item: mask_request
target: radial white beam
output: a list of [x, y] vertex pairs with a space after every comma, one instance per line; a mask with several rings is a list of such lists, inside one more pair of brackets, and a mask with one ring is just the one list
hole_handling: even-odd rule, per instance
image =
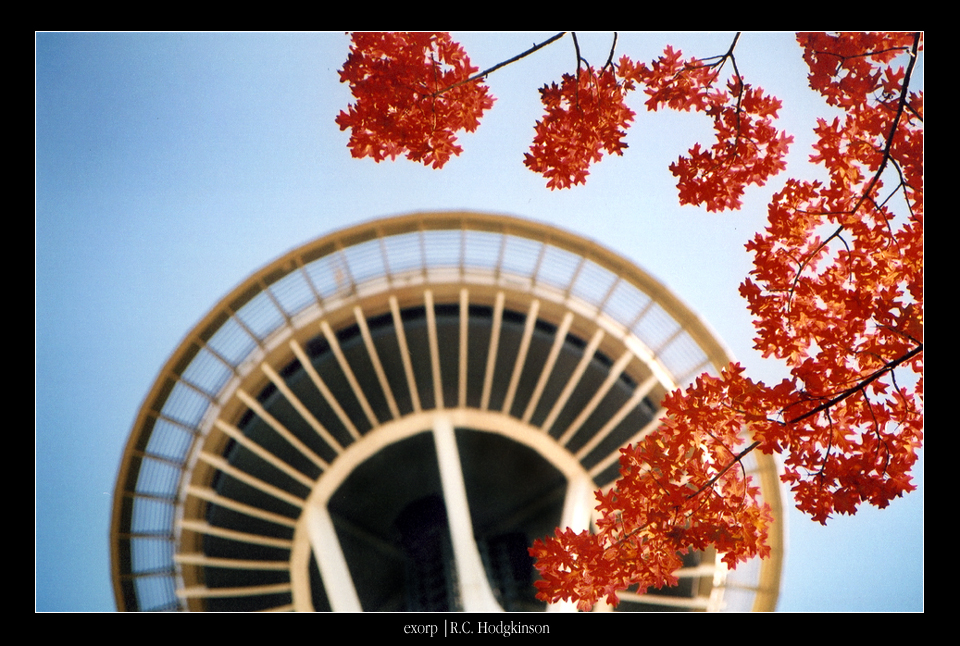
[[225, 459], [220, 456], [202, 450], [198, 455], [199, 459], [222, 472], [242, 482], [263, 492], [298, 508], [303, 508], [303, 499], [293, 495], [282, 489], [253, 476], [242, 470], [232, 465]]
[[186, 492], [216, 505], [228, 508], [243, 514], [277, 524], [292, 528], [296, 527], [296, 520], [249, 505], [238, 502], [220, 495], [211, 488], [189, 485]]
[[385, 372], [374, 343], [365, 317], [360, 307], [358, 306], [354, 308], [354, 314], [361, 332], [370, 359], [374, 367], [377, 377], [385, 396], [393, 418], [396, 419], [401, 415]]
[[435, 407], [438, 409], [444, 409], [443, 386], [440, 364], [439, 346], [433, 295], [432, 290], [426, 290], [424, 294], [430, 354], [430, 358], [432, 377], [434, 389]]
[[187, 563], [212, 567], [231, 569], [252, 570], [289, 570], [290, 565], [288, 561], [272, 561], [219, 558], [209, 557], [202, 553], [185, 553], [174, 555], [174, 561], [178, 563]]
[[535, 410], [558, 357], [561, 349], [571, 326], [573, 318], [572, 312], [567, 312], [555, 334], [554, 341], [535, 388], [522, 418], [524, 422], [529, 422]]
[[500, 291], [496, 297], [487, 361], [480, 408], [485, 411], [488, 407], [492, 388], [493, 378], [496, 362], [505, 297], [504, 292]]
[[329, 468], [329, 464], [315, 453], [272, 415], [252, 396], [241, 388], [236, 390], [236, 396], [261, 419], [274, 429], [283, 439], [311, 461], [322, 470]]
[[213, 526], [206, 521], [190, 520], [185, 519], [178, 522], [180, 528], [208, 536], [215, 536], [241, 542], [285, 549], [292, 549], [293, 543], [289, 540], [270, 537]]
[[300, 400], [287, 385], [284, 379], [268, 364], [264, 362], [261, 365], [261, 369], [278, 390], [294, 408], [298, 413], [328, 445], [332, 447], [336, 450], [340, 448], [339, 444], [330, 433], [316, 418], [313, 414]]
[[343, 352], [336, 335], [333, 331], [328, 322], [325, 320], [321, 322], [321, 329], [343, 372], [354, 394], [372, 428], [379, 426], [379, 422], [374, 413], [352, 369]]
[[610, 369], [603, 383], [596, 391], [589, 402], [585, 405], [576, 418], [567, 428], [558, 440], [561, 444], [566, 445], [577, 431], [594, 411], [619, 378], [621, 374], [633, 357], [632, 351], [627, 350]]
[[656, 375], [652, 375], [636, 389], [629, 399], [586, 444], [577, 451], [576, 457], [582, 460], [619, 425], [628, 414], [636, 408], [658, 382]]
[[290, 585], [285, 583], [277, 584], [243, 587], [219, 588], [208, 588], [204, 586], [193, 586], [186, 588], [181, 588], [176, 591], [177, 596], [183, 598], [217, 598], [234, 597], [255, 596], [281, 593], [290, 591]]
[[469, 294], [467, 288], [462, 288], [460, 292], [460, 311], [459, 346], [458, 387], [458, 404], [461, 408], [466, 406], [467, 396], [467, 374], [469, 315]]
[[[340, 405], [337, 399], [326, 385], [314, 367], [312, 362], [300, 344], [294, 338], [289, 344], [301, 365], [305, 369], [314, 385], [334, 411], [338, 418], [354, 439], [359, 439], [360, 434], [353, 422]], [[343, 450], [343, 446], [331, 436], [328, 438], [324, 437], [338, 453]]]
[[549, 432], [557, 418], [578, 384], [582, 376], [596, 352], [604, 335], [603, 328], [598, 328], [595, 332], [587, 346], [576, 368], [569, 378], [567, 383], [541, 427], [544, 432]]
[[536, 323], [540, 305], [539, 299], [534, 299], [528, 312], [524, 330], [519, 350], [518, 350], [515, 363], [505, 399], [502, 408], [503, 412], [509, 414], [513, 404], [519, 382], [526, 360], [527, 353], [529, 349], [531, 340]]
[[282, 460], [246, 436], [237, 428], [218, 419], [215, 423], [215, 426], [239, 444], [262, 459], [275, 467], [308, 488], [312, 488], [314, 480], [305, 475]]
[[421, 408], [418, 389], [411, 361], [402, 319], [397, 298], [391, 294], [389, 301], [392, 316], [399, 346], [402, 361], [414, 412], [419, 412]]

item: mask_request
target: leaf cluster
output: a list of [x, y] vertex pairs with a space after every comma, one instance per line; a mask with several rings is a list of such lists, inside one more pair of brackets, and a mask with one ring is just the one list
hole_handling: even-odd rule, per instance
[[[811, 162], [826, 170], [827, 181], [787, 180], [768, 205], [768, 226], [745, 245], [755, 264], [740, 289], [756, 326], [755, 348], [787, 365], [790, 377], [773, 386], [749, 380], [735, 363], [717, 377], [701, 376], [692, 387], [672, 393], [662, 403], [662, 424], [641, 442], [621, 450], [621, 476], [612, 490], [596, 492], [598, 518], [594, 532], [574, 532], [567, 527], [530, 548], [541, 575], [537, 595], [548, 601], [574, 600], [583, 611], [604, 600], [616, 605], [618, 589], [671, 585], [684, 552], [715, 547], [729, 567], [766, 553], [770, 512], [741, 462], [753, 450], [783, 455], [784, 475], [799, 509], [823, 524], [834, 514], [853, 514], [863, 502], [881, 507], [914, 488], [910, 475], [923, 439], [923, 96], [909, 87], [922, 49], [922, 33], [798, 33], [811, 88], [842, 116], [817, 121]], [[581, 67], [539, 91], [545, 110], [524, 165], [545, 177], [551, 190], [584, 183], [590, 166], [607, 154], [623, 154], [625, 132], [636, 115], [625, 103], [630, 92], [642, 87], [650, 112], [664, 108], [704, 113], [713, 120], [715, 140], [708, 149], [696, 144], [669, 169], [678, 179], [679, 201], [715, 211], [738, 208], [746, 185], [761, 185], [781, 170], [791, 137], [774, 126], [781, 101], [744, 82], [735, 63], [736, 38], [726, 54], [708, 59], [685, 58], [671, 47], [648, 65], [624, 57], [599, 69]], [[460, 47], [443, 34], [357, 34], [341, 76], [359, 100], [336, 123], [351, 130], [352, 155], [379, 160], [401, 154], [438, 168], [461, 149], [453, 143], [459, 130], [472, 131], [492, 102]], [[724, 80], [719, 74], [729, 62], [733, 73]]]
[[[765, 449], [785, 452], [785, 481], [790, 484], [799, 508], [823, 523], [834, 513], [853, 513], [863, 501], [881, 507], [914, 488], [908, 475], [922, 441], [923, 215], [922, 95], [911, 94], [908, 85], [921, 44], [921, 34], [798, 34], [810, 72], [810, 84], [833, 106], [844, 108], [844, 118], [818, 122], [812, 162], [824, 166], [830, 178], [826, 183], [790, 179], [769, 205], [769, 226], [746, 245], [756, 259], [750, 275], [741, 288], [757, 326], [756, 348], [765, 354], [785, 361], [790, 368], [795, 394], [779, 415], [781, 424], [763, 435]], [[884, 180], [894, 178], [894, 189], [885, 195]]]
[[350, 53], [340, 73], [341, 82], [348, 83], [356, 102], [338, 115], [336, 121], [341, 130], [351, 129], [349, 147], [354, 158], [371, 157], [377, 162], [402, 155], [413, 161], [440, 168], [453, 156], [459, 155], [462, 149], [455, 141], [460, 130], [471, 132], [477, 129], [483, 113], [492, 107], [494, 99], [480, 81], [465, 82], [477, 68], [473, 67], [461, 46], [453, 41], [448, 34], [423, 32], [405, 33], [353, 33]]
[[[723, 86], [718, 82], [720, 71], [727, 60], [733, 61], [733, 49], [710, 64], [697, 59], [684, 60], [680, 52], [667, 45], [663, 55], [648, 67], [642, 64], [633, 66], [631, 77], [644, 86], [648, 98], [646, 105], [651, 112], [666, 107], [674, 110], [703, 112], [712, 118], [716, 139], [710, 148], [702, 148], [698, 142], [669, 168], [678, 181], [680, 204], [703, 205], [709, 211], [738, 209], [746, 186], [752, 184], [760, 186], [785, 168], [784, 158], [794, 138], [777, 129], [773, 123], [782, 104], [779, 100], [764, 93], [762, 89], [744, 83], [738, 72]], [[628, 64], [624, 59], [621, 69]]]
[[624, 102], [628, 88], [621, 85], [611, 67], [597, 71], [589, 67], [578, 70], [576, 75], [564, 75], [560, 86], [554, 83], [539, 90], [547, 114], [535, 126], [535, 137], [529, 153], [525, 154], [524, 163], [530, 170], [541, 174], [548, 179], [547, 188], [560, 189], [585, 183], [589, 166], [602, 158], [603, 152], [620, 155], [627, 146], [623, 141], [627, 128], [635, 113]]

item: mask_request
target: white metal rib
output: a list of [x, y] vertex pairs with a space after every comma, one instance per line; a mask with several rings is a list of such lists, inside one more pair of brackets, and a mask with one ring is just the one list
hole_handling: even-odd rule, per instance
[[264, 408], [254, 397], [241, 388], [238, 388], [235, 395], [258, 416], [274, 429], [280, 436], [321, 469], [325, 470], [329, 468], [329, 464], [324, 460], [318, 456], [307, 446], [295, 436], [282, 424], [268, 412]]
[[566, 445], [576, 432], [594, 411], [618, 379], [634, 355], [631, 351], [627, 350], [610, 369], [604, 381], [594, 394], [590, 400], [564, 432], [558, 440], [559, 444]]
[[216, 419], [215, 426], [220, 430], [248, 450], [308, 488], [312, 488], [315, 481], [282, 460], [246, 436], [236, 427], [226, 423], [220, 419]]
[[379, 423], [369, 403], [344, 354], [336, 336], [328, 322], [324, 320], [321, 323], [321, 328], [335, 356], [367, 418], [372, 428], [378, 427]]
[[598, 328], [588, 344], [581, 359], [547, 417], [541, 427], [544, 432], [549, 432], [560, 413], [568, 400], [594, 355], [604, 335], [603, 328]]
[[697, 578], [707, 576], [712, 577], [717, 573], [718, 569], [716, 563], [702, 563], [695, 566], [681, 568], [674, 573], [679, 578]]
[[289, 562], [283, 561], [249, 560], [210, 557], [202, 553], [182, 553], [174, 555], [174, 562], [207, 567], [212, 567], [230, 569], [253, 570], [276, 570], [289, 571]]
[[489, 400], [491, 395], [493, 376], [496, 363], [497, 355], [505, 296], [504, 291], [498, 291], [496, 298], [488, 354], [480, 408], [483, 410], [487, 410], [489, 406]]
[[636, 389], [627, 402], [625, 402], [617, 412], [586, 444], [577, 451], [576, 456], [578, 460], [582, 460], [598, 444], [605, 439], [614, 428], [632, 411], [636, 408], [658, 382], [656, 375], [651, 375]]
[[296, 527], [296, 520], [276, 513], [266, 511], [254, 506], [248, 505], [220, 495], [215, 490], [208, 488], [191, 485], [187, 488], [187, 493], [219, 506], [231, 509], [245, 515], [292, 528]]
[[186, 588], [181, 588], [176, 591], [177, 596], [183, 598], [220, 598], [231, 597], [254, 596], [287, 592], [291, 592], [291, 585], [287, 583], [265, 585], [245, 587], [215, 588], [209, 588], [205, 586], [193, 586]]
[[368, 354], [373, 364], [375, 372], [391, 412], [393, 419], [400, 417], [399, 409], [386, 376], [386, 373], [380, 360], [365, 317], [360, 307], [358, 306], [354, 308], [354, 314], [361, 332], [361, 335], [366, 346]]
[[217, 527], [205, 521], [189, 520], [184, 519], [179, 522], [180, 527], [200, 534], [225, 538], [251, 544], [255, 544], [284, 549], [291, 549], [293, 544], [290, 540], [264, 536]]
[[529, 422], [536, 408], [545, 387], [552, 373], [556, 361], [563, 346], [573, 320], [573, 313], [568, 311], [564, 316], [560, 326], [557, 330], [551, 349], [539, 377], [538, 381], [522, 418], [524, 422]]
[[[350, 417], [344, 411], [335, 397], [317, 372], [305, 351], [296, 340], [291, 340], [289, 345], [308, 374], [315, 386], [334, 411], [338, 418], [354, 439], [359, 439], [359, 433]], [[331, 436], [332, 447], [339, 453], [343, 450], [343, 446]]]
[[283, 378], [279, 376], [273, 368], [266, 363], [261, 363], [261, 369], [275, 386], [300, 415], [329, 446], [339, 453], [341, 448], [339, 444], [328, 430], [315, 417], [312, 413], [299, 399], [290, 389]]
[[528, 312], [523, 334], [505, 399], [503, 404], [502, 411], [508, 415], [513, 403], [520, 378], [522, 373], [539, 312], [540, 302], [538, 299], [534, 299]]
[[419, 395], [403, 324], [399, 308], [398, 302], [395, 296], [391, 295], [389, 299], [390, 306], [404, 370], [406, 377], [414, 412], [421, 412], [421, 405]]
[[462, 408], [466, 406], [467, 400], [467, 375], [469, 316], [469, 294], [467, 288], [462, 288], [460, 292], [460, 308], [459, 312], [460, 318], [459, 339], [458, 392], [458, 405]]
[[424, 293], [428, 335], [431, 363], [432, 377], [434, 389], [435, 405], [437, 409], [444, 409], [443, 388], [440, 364], [436, 320], [432, 290], [427, 289]]
[[233, 466], [225, 459], [218, 455], [211, 454], [205, 451], [201, 451], [198, 457], [203, 461], [224, 473], [280, 500], [299, 508], [303, 508], [304, 500], [249, 474], [244, 471]]
[[[666, 415], [665, 411], [661, 410], [658, 415], [653, 419], [642, 429], [627, 441], [623, 444], [636, 444], [640, 441], [647, 435], [659, 427]], [[591, 477], [595, 479], [607, 468], [615, 462], [619, 460], [620, 455], [618, 451], [614, 451], [596, 465], [590, 471]]]

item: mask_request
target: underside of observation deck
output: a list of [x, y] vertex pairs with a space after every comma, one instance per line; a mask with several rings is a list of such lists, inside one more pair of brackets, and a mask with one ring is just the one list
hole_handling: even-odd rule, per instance
[[[656, 281], [610, 252], [556, 229], [511, 218], [473, 214], [419, 214], [362, 225], [310, 243], [254, 274], [211, 311], [170, 358], [139, 415], [118, 478], [112, 538], [118, 607], [130, 610], [545, 610], [533, 596], [533, 568], [525, 548], [558, 526], [589, 528], [593, 489], [610, 486], [617, 476], [619, 448], [656, 428], [662, 395], [700, 372], [722, 368], [728, 356], [702, 323]], [[774, 559], [727, 573], [713, 553], [689, 555], [678, 586], [644, 595], [625, 593], [620, 609], [771, 609], [775, 603], [781, 550], [776, 545]], [[774, 507], [780, 502], [775, 466], [761, 458], [749, 464]]]

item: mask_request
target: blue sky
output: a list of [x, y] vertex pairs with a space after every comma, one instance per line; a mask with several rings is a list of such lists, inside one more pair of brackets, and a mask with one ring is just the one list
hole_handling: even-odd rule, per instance
[[[696, 142], [710, 142], [710, 122], [701, 115], [645, 112], [640, 93], [629, 102], [638, 115], [627, 136], [628, 151], [594, 166], [585, 186], [553, 193], [521, 163], [542, 110], [537, 89], [573, 70], [575, 52], [569, 37], [491, 76], [488, 83], [497, 101], [476, 132], [459, 138], [465, 152], [438, 171], [403, 160], [381, 163], [352, 159], [334, 119], [351, 99], [337, 72], [347, 56], [348, 36], [339, 32], [314, 34], [40, 33], [36, 38], [36, 605], [39, 611], [114, 611], [109, 572], [108, 527], [116, 469], [135, 415], [163, 363], [191, 327], [230, 289], [268, 261], [318, 236], [368, 219], [422, 210], [463, 209], [504, 213], [545, 221], [591, 238], [636, 262], [671, 288], [712, 326], [754, 377], [779, 380], [783, 368], [752, 351], [752, 322], [736, 290], [751, 267], [743, 245], [763, 225], [769, 196], [790, 176], [815, 177], [820, 171], [807, 163], [816, 116], [833, 116], [807, 86], [800, 51], [790, 33], [743, 34], [735, 52], [744, 79], [783, 99], [780, 123], [795, 137], [787, 170], [764, 187], [749, 189], [741, 212], [717, 214], [678, 205], [669, 164]], [[822, 527], [790, 508], [781, 611], [914, 611], [923, 609], [923, 459], [915, 469], [919, 490], [881, 511], [866, 509]], [[617, 52], [650, 62], [669, 44], [699, 58], [726, 52], [733, 33], [620, 34]], [[508, 33], [455, 33], [476, 66], [487, 68], [520, 52], [551, 34]], [[611, 33], [580, 34], [581, 54], [596, 65], [607, 60]]]

